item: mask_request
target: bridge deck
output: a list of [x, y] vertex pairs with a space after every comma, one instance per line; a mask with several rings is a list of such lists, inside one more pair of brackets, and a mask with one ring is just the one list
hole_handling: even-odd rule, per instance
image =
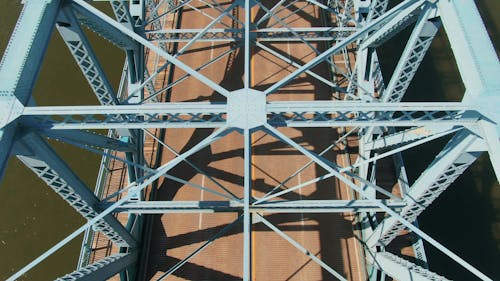
[[[339, 214], [271, 214], [264, 216], [292, 238], [350, 280], [365, 280], [364, 265], [360, 245], [353, 230], [354, 218], [351, 213]], [[187, 256], [218, 231], [236, 219], [237, 214], [218, 213], [214, 214], [176, 214], [154, 215], [145, 280], [156, 280], [168, 269]], [[331, 275], [271, 230], [261, 223], [256, 223], [252, 232], [253, 277], [258, 280], [336, 280]], [[194, 257], [166, 280], [236, 280], [242, 277], [243, 236], [241, 223]], [[310, 160], [287, 145], [262, 132], [257, 132], [252, 135], [253, 149], [252, 163], [253, 175], [253, 196], [261, 197]], [[188, 159], [236, 195], [243, 197], [243, 137], [239, 133], [233, 132]], [[295, 68], [254, 46], [251, 64], [253, 88], [262, 90], [290, 73]], [[200, 72], [230, 90], [243, 88], [243, 50], [239, 50]], [[302, 76], [293, 83], [281, 89], [269, 98], [275, 100], [319, 100], [332, 99], [332, 89], [313, 78]], [[350, 199], [351, 191], [334, 179], [319, 182], [277, 199]], [[337, 129], [287, 129], [281, 131], [305, 147], [319, 153], [339, 137]], [[169, 180], [163, 180], [158, 188], [155, 200], [221, 200], [217, 195]], [[189, 78], [172, 89], [171, 101], [224, 101], [223, 97], [217, 94], [194, 78]], [[225, 43], [204, 43], [194, 44], [188, 52], [180, 57], [183, 62], [194, 68], [228, 50], [231, 46]], [[185, 151], [210, 134], [212, 130], [198, 129], [167, 129], [164, 141], [178, 151]], [[288, 18], [286, 22], [295, 27], [319, 26], [321, 19], [320, 10], [299, 0], [294, 9], [303, 9], [300, 14]], [[266, 44], [289, 57], [305, 63], [316, 55], [307, 45], [296, 42]], [[199, 173], [184, 162], [169, 174], [217, 191], [222, 191], [210, 178]], [[180, 28], [202, 28], [212, 20], [187, 7], [182, 13]], [[310, 180], [325, 173], [321, 168], [312, 165], [285, 184], [285, 188]], [[348, 160], [340, 143], [339, 147], [324, 155], [333, 161], [340, 162]], [[313, 70], [327, 79], [331, 79], [329, 65], [321, 64]], [[172, 154], [164, 151], [162, 162], [166, 162], [174, 158]], [[174, 81], [185, 74], [176, 68], [173, 72]], [[258, 19], [263, 13], [255, 7], [251, 13]], [[233, 14], [244, 21], [243, 9]], [[227, 16], [223, 21], [229, 27], [235, 25]], [[211, 9], [203, 10], [213, 17], [219, 16]], [[313, 43], [314, 48], [325, 49], [325, 45]], [[276, 21], [270, 19], [267, 25], [272, 26]], [[350, 146], [357, 146], [356, 140], [352, 140]], [[203, 9], [204, 5], [196, 4], [196, 8]], [[285, 9], [280, 16], [290, 12]], [[178, 49], [185, 45], [180, 42]]]
[[[349, 280], [366, 280], [365, 264], [354, 215], [350, 213], [330, 214], [267, 214], [265, 218]], [[140, 280], [156, 280], [167, 270], [186, 257], [219, 231], [237, 218], [237, 214], [228, 213], [204, 214], [151, 215], [149, 236], [145, 238], [141, 273]], [[256, 222], [252, 231], [252, 271], [255, 280], [336, 280], [333, 276], [262, 223]], [[243, 197], [243, 136], [234, 131], [188, 159], [207, 174], [201, 174], [186, 163], [182, 163], [169, 174], [198, 185], [223, 192], [213, 179], [238, 197]], [[166, 280], [236, 280], [242, 277], [243, 230], [241, 222], [189, 261]], [[252, 134], [252, 195], [260, 198], [310, 161], [306, 156], [260, 130]], [[296, 68], [262, 49], [253, 47], [251, 62], [251, 87], [262, 91], [287, 75]], [[339, 98], [332, 88], [307, 75], [303, 75], [268, 98], [272, 100], [328, 100]], [[203, 69], [201, 73], [229, 90], [236, 90], [243, 87], [243, 49], [236, 51]], [[302, 199], [353, 199], [354, 195], [350, 189], [334, 178], [330, 178], [275, 199], [295, 200]], [[157, 98], [162, 101], [166, 99], [173, 102], [192, 101], [224, 101], [225, 99], [194, 78], [188, 78]], [[279, 130], [309, 150], [319, 153], [346, 132], [339, 129], [300, 129], [285, 128]], [[179, 200], [222, 200], [219, 196], [170, 180], [162, 179], [154, 192], [154, 200]], [[214, 42], [198, 42], [179, 58], [194, 69], [232, 48], [235, 43]], [[210, 134], [210, 129], [167, 129], [162, 140], [179, 153], [188, 149]], [[278, 16], [283, 17], [292, 10], [301, 9], [300, 13], [287, 18], [286, 22], [292, 27], [321, 26], [324, 15], [313, 5], [299, 0], [291, 10], [284, 9]], [[164, 29], [179, 28], [203, 28], [212, 20], [190, 8], [185, 8], [180, 15], [165, 17]], [[316, 55], [310, 47], [300, 42], [282, 43], [266, 43], [266, 46], [303, 65]], [[354, 134], [322, 156], [345, 166], [357, 159], [358, 137]], [[103, 198], [126, 185], [127, 174], [125, 165], [118, 161], [110, 160]], [[146, 162], [151, 166], [165, 163], [174, 158], [173, 154], [146, 134], [145, 149]], [[103, 234], [94, 233], [90, 259], [91, 263], [118, 251]], [[317, 165], [311, 165], [277, 189], [289, 188], [327, 173]], [[348, 72], [342, 65], [335, 75], [330, 66], [324, 63], [312, 69], [315, 73], [344, 87], [348, 81], [338, 72]], [[154, 79], [157, 90], [184, 76], [184, 71], [168, 67]], [[384, 174], [386, 181], [380, 185], [397, 193], [397, 183], [392, 165], [379, 165], [378, 175]], [[149, 74], [166, 62], [153, 54], [146, 55]], [[354, 50], [346, 55], [335, 55], [333, 59], [340, 65], [347, 59], [350, 66], [355, 66]], [[404, 240], [395, 247], [408, 257], [414, 256], [408, 241]], [[242, 28], [236, 22], [227, 17], [216, 28]], [[264, 12], [256, 7], [252, 9], [252, 18], [260, 18]], [[235, 9], [232, 15], [244, 21], [243, 9]], [[165, 46], [172, 52], [181, 49], [185, 43]], [[310, 43], [320, 51], [327, 47], [324, 43]], [[263, 25], [280, 26], [272, 17]], [[206, 13], [215, 18], [219, 15], [212, 9], [204, 9]], [[128, 216], [119, 214], [118, 219], [125, 225]], [[160, 162], [156, 163], [157, 149], [162, 149]], [[206, 7], [200, 1], [195, 7], [202, 10]], [[157, 136], [161, 136], [160, 130], [149, 130]], [[117, 157], [125, 157], [121, 152]], [[270, 7], [274, 3], [265, 3]]]

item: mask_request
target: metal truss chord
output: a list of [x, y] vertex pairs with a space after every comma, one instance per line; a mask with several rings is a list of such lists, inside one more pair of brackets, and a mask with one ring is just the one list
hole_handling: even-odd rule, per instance
[[[255, 36], [255, 41], [301, 41], [301, 38], [306, 41], [337, 41], [342, 40], [357, 30], [353, 27], [312, 27], [310, 28], [294, 28], [290, 30], [286, 28], [264, 28], [250, 31], [252, 36]], [[145, 33], [149, 40], [160, 42], [187, 42], [196, 36], [202, 29], [172, 29], [174, 30], [151, 31]], [[209, 29], [202, 37], [197, 40], [199, 42], [223, 42], [244, 41], [244, 29], [228, 29], [216, 28], [214, 29]]]
[[[361, 44], [360, 49], [364, 49], [368, 47], [372, 47], [375, 48], [381, 45], [407, 27], [415, 21], [418, 17], [420, 9], [416, 9], [414, 10], [408, 10], [402, 11], [395, 17], [394, 17], [382, 27], [369, 35], [363, 40]], [[384, 16], [378, 17], [380, 18]]]
[[17, 137], [18, 118], [23, 106], [29, 103], [33, 88], [40, 69], [47, 45], [50, 39], [59, 8], [60, 4], [59, 0], [50, 1], [50, 0], [30, 0], [24, 1], [24, 5], [6, 48], [0, 64], [0, 171], [0, 180], [2, 180], [13, 145]]
[[416, 26], [410, 37], [396, 68], [388, 85], [381, 98], [382, 102], [397, 102], [401, 101], [425, 55], [429, 47], [441, 24], [439, 18], [427, 19], [433, 10], [434, 9], [428, 8], [426, 12], [424, 12], [418, 21]]
[[372, 0], [370, 10], [367, 17], [367, 21], [370, 21], [379, 17], [385, 12], [388, 6], [389, 2], [389, 0]]
[[[371, 126], [382, 126], [405, 127], [435, 125], [457, 126], [474, 125], [482, 116], [474, 110], [467, 110], [463, 105], [454, 103], [379, 103], [312, 101], [310, 102], [272, 102], [267, 104], [268, 123], [274, 126], [305, 127]], [[226, 123], [226, 104], [180, 103], [167, 103], [158, 105], [141, 105], [58, 107], [25, 107], [23, 114], [23, 121], [25, 125], [40, 129], [91, 129], [114, 128], [207, 128], [220, 127]]]
[[118, 47], [127, 50], [134, 50], [137, 46], [136, 42], [131, 38], [119, 31], [120, 30], [113, 26], [105, 23], [100, 17], [96, 16], [80, 6], [73, 3], [71, 6], [79, 22], [86, 26], [91, 30], [95, 32], [99, 35]]
[[[369, 34], [371, 32], [377, 33], [378, 31], [393, 27], [395, 25], [400, 21], [398, 19], [412, 13], [416, 10], [419, 10], [421, 6], [426, 2], [422, 0], [415, 1], [405, 1], [396, 6], [382, 16], [374, 20], [358, 30], [343, 40], [342, 40], [314, 58], [300, 68], [290, 74], [265, 90], [264, 93], [267, 95], [271, 94], [283, 86], [287, 84], [299, 75], [331, 57], [333, 55], [339, 52], [346, 47]], [[370, 35], [371, 38], [374, 35]]]
[[104, 258], [94, 263], [81, 268], [71, 273], [56, 279], [56, 281], [83, 281], [106, 280], [111, 277], [124, 270], [131, 265], [137, 261], [138, 255], [136, 251], [128, 253], [120, 253], [111, 255]]
[[93, 50], [84, 33], [81, 29], [71, 9], [67, 7], [60, 10], [58, 20], [56, 26], [60, 34], [80, 68], [100, 103], [104, 105], [110, 105], [117, 104], [118, 102], [116, 95], [101, 66]]
[[450, 130], [452, 129], [452, 126], [426, 126], [424, 127], [416, 127], [401, 131], [397, 132], [393, 132], [386, 135], [381, 136], [375, 140], [371, 140], [364, 144], [365, 145], [365, 149], [370, 150], [386, 149], [407, 144], [408, 143]]
[[104, 149], [108, 149], [117, 151], [134, 152], [137, 148], [133, 144], [116, 139], [111, 137], [98, 134], [94, 132], [81, 130], [43, 130], [38, 132], [48, 137], [54, 139], [62, 141], [70, 141], [74, 142], [90, 147], [94, 147]]
[[[500, 100], [500, 64], [472, 0], [403, 0], [387, 11], [389, 0], [276, 0], [273, 4], [256, 0], [221, 1], [215, 0], [102, 0], [110, 3], [116, 19], [110, 17], [90, 0], [23, 0], [24, 7], [0, 65], [0, 180], [10, 155], [15, 156], [74, 209], [87, 220], [83, 225], [6, 280], [18, 279], [74, 239], [86, 232], [77, 270], [56, 280], [104, 280], [119, 273], [121, 279], [136, 279], [135, 269], [151, 263], [154, 256], [132, 267], [146, 251], [156, 242], [148, 237], [153, 222], [143, 218], [153, 215], [176, 213], [218, 213], [217, 217], [236, 218], [214, 228], [202, 222], [201, 214], [196, 233], [214, 232], [164, 270], [158, 280], [166, 279], [183, 266], [213, 270], [212, 265], [189, 261], [236, 225], [239, 243], [230, 254], [238, 256], [241, 279], [249, 281], [259, 277], [259, 232], [265, 225], [305, 255], [323, 277], [329, 272], [339, 280], [352, 279], [357, 270], [378, 269], [396, 279], [427, 280], [447, 280], [425, 268], [424, 240], [482, 280], [492, 280], [445, 246], [419, 229], [417, 219], [484, 151], [488, 151], [495, 170], [500, 178], [500, 112], [497, 105]], [[314, 253], [266, 219], [268, 214], [307, 214], [316, 213], [352, 213], [352, 223], [343, 224], [350, 238], [362, 237], [355, 246], [344, 249], [357, 261], [354, 268], [337, 271]], [[32, 91], [54, 27], [58, 30], [101, 104], [94, 106], [36, 106]], [[442, 21], [467, 92], [462, 102], [401, 102]], [[44, 138], [52, 138], [104, 156], [97, 179], [98, 187], [95, 194], [59, 156]], [[83, 31], [84, 26], [123, 50], [127, 56], [117, 94], [108, 80]], [[438, 138], [451, 139], [410, 188], [401, 152]], [[160, 178], [173, 182], [181, 190], [194, 187], [201, 196], [199, 201], [155, 201], [149, 187], [157, 185]], [[412, 32], [395, 68], [382, 70], [376, 48], [396, 37], [403, 29]], [[410, 230], [415, 263], [384, 250], [405, 229]], [[102, 259], [90, 264], [90, 257], [99, 245], [95, 235], [106, 236], [112, 243]], [[328, 128], [321, 141], [302, 137], [302, 128]], [[326, 179], [348, 189], [334, 198], [325, 198]], [[277, 167], [291, 158], [309, 161], [287, 177], [287, 167]], [[117, 192], [105, 185], [111, 171], [119, 171], [122, 183]], [[323, 232], [323, 228], [308, 224], [303, 234]], [[185, 177], [184, 169], [189, 165], [197, 177]], [[393, 157], [394, 169], [378, 159]], [[383, 81], [385, 72], [392, 73], [390, 81]], [[97, 134], [95, 130], [108, 130], [108, 136]], [[302, 193], [306, 187], [317, 189], [312, 193]], [[226, 143], [210, 145], [226, 136]], [[241, 166], [219, 161], [228, 158]], [[358, 154], [358, 159], [353, 163], [350, 153]], [[388, 171], [392, 190], [380, 187], [389, 185]]]
[[[118, 22], [126, 26], [133, 31], [134, 27], [133, 21], [128, 8], [128, 4], [127, 1], [119, 0], [111, 0], [109, 1], [116, 18]], [[147, 1], [149, 3], [153, 1]]]
[[[401, 216], [408, 221], [412, 222], [445, 190], [480, 156], [480, 152], [467, 151], [468, 149], [478, 138], [469, 132], [465, 131], [457, 134], [448, 144], [416, 181], [402, 200], [408, 204], [401, 212]], [[376, 228], [371, 236], [367, 239], [366, 243], [368, 247], [373, 247], [377, 244], [388, 245], [399, 233], [405, 227], [396, 219], [390, 217], [383, 220]]]
[[[25, 125], [35, 128], [46, 130], [50, 129], [54, 130], [61, 129], [106, 129], [113, 128], [120, 129], [125, 128], [129, 129], [150, 128], [212, 128], [221, 127], [226, 124], [226, 115], [225, 108], [216, 107], [207, 109], [191, 110], [189, 108], [167, 111], [158, 110], [148, 111], [143, 111], [139, 109], [135, 112], [123, 113], [119, 111], [115, 113], [111, 111], [94, 111], [93, 113], [63, 112], [58, 113], [51, 110], [45, 112], [46, 114], [31, 116], [25, 120]], [[35, 110], [41, 107], [34, 107]]]
[[75, 4], [75, 8], [82, 12], [84, 14], [88, 14], [90, 18], [94, 18], [98, 19], [99, 23], [112, 29], [120, 31], [124, 36], [128, 36], [132, 39], [161, 56], [171, 63], [188, 73], [219, 93], [225, 96], [229, 95], [229, 91], [215, 82], [193, 69], [175, 57], [171, 55], [142, 36], [123, 26], [86, 2], [82, 0], [73, 0]]
[[[97, 217], [100, 211], [98, 207], [99, 200], [90, 190], [54, 151], [41, 137], [34, 133], [29, 133], [16, 143], [16, 152], [18, 158], [81, 215], [89, 220]], [[104, 218], [95, 224], [94, 228], [107, 236], [112, 241], [119, 246], [128, 247], [135, 247], [136, 243], [134, 238], [130, 234], [113, 215], [109, 215]]]
[[443, 125], [459, 125], [472, 124], [478, 121], [479, 116], [477, 112], [469, 111], [464, 111], [460, 109], [454, 110], [450, 108], [446, 109], [441, 109], [423, 106], [419, 109], [410, 109], [404, 106], [400, 103], [391, 109], [390, 104], [374, 103], [364, 103], [358, 102], [357, 106], [350, 102], [302, 102], [301, 104], [295, 103], [279, 102], [273, 102], [268, 105], [268, 123], [274, 126], [303, 127], [328, 127], [351, 126], [388, 126], [397, 127], [430, 125], [436, 122]]
[[448, 279], [433, 272], [429, 270], [417, 265], [409, 261], [388, 252], [377, 252], [373, 253], [367, 257], [368, 262], [372, 264], [385, 273], [394, 278], [398, 280], [433, 281], [444, 281], [448, 280]]
[[[158, 13], [157, 4], [155, 0], [146, 0], [146, 2], [145, 4], [147, 12], [149, 13], [148, 18], [158, 18]], [[154, 30], [159, 30], [162, 28], [162, 24], [160, 20], [156, 20], [152, 22], [151, 23], [151, 24]]]
[[[371, 201], [365, 200], [314, 200], [282, 201], [278, 200], [276, 201], [271, 201], [249, 206], [249, 212], [254, 213], [320, 213], [355, 212], [362, 211], [379, 212], [383, 211], [379, 207]], [[115, 212], [119, 212], [139, 214], [181, 213], [205, 213], [228, 212], [241, 212], [244, 205], [242, 202], [234, 201], [154, 201], [142, 202], [138, 201], [134, 202], [126, 203], [115, 209]], [[390, 200], [380, 200], [382, 203], [395, 210], [399, 210], [406, 205], [401, 202]], [[108, 204], [103, 205], [105, 208]]]

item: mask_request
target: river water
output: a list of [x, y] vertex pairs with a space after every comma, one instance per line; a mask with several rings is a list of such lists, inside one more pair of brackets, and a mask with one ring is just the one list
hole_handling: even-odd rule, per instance
[[[500, 193], [488, 156], [484, 155], [420, 216], [420, 223], [423, 230], [470, 262], [492, 278], [500, 280]], [[83, 224], [84, 220], [80, 216], [16, 159], [12, 158], [9, 163], [5, 177], [0, 185], [0, 281], [8, 277]], [[92, 105], [98, 103], [59, 35], [55, 32], [48, 49], [34, 93], [38, 105]], [[463, 89], [445, 34], [441, 31], [434, 41], [405, 99], [409, 101], [438, 100], [460, 100]], [[74, 270], [78, 257], [82, 237], [76, 239], [27, 274], [22, 280], [51, 280]], [[88, 186], [94, 187], [100, 156], [60, 143], [53, 143], [55, 149], [77, 173]], [[113, 86], [118, 84], [123, 58], [123, 53], [107, 42], [91, 33], [87, 33]], [[413, 181], [428, 164], [446, 142], [441, 141], [404, 153], [410, 180]], [[0, 54], [4, 50], [21, 8], [19, 0], [0, 0]], [[470, 274], [465, 272], [455, 263], [428, 245], [426, 249], [431, 269], [457, 280], [470, 280]], [[500, 16], [500, 0], [478, 0], [477, 3], [497, 50], [500, 45]], [[386, 69], [393, 67], [404, 41], [396, 38], [380, 51], [382, 66]], [[385, 73], [386, 78], [391, 73]]]

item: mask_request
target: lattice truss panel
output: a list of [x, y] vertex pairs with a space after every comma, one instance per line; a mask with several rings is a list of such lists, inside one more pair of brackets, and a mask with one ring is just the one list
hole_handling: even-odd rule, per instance
[[[321, 280], [370, 280], [387, 275], [397, 279], [446, 280], [427, 268], [423, 239], [484, 281], [490, 278], [418, 228], [417, 217], [486, 150], [498, 176], [500, 165], [498, 114], [500, 83], [500, 64], [472, 0], [404, 0], [388, 10], [388, 0], [291, 0], [259, 1], [171, 0], [109, 1], [114, 17], [107, 15], [85, 0], [27, 0], [0, 64], [0, 176], [11, 154], [16, 156], [88, 222], [8, 279], [15, 280], [76, 237], [85, 233], [78, 269], [56, 280], [150, 279], [275, 280], [306, 277]], [[96, 106], [35, 106], [31, 96], [44, 53], [54, 29], [62, 37], [96, 97]], [[441, 28], [446, 32], [465, 88], [462, 102], [402, 102], [436, 33]], [[103, 155], [95, 193], [90, 190], [43, 138], [55, 139]], [[111, 85], [83, 29], [94, 32], [124, 52], [123, 74], [119, 85]], [[401, 152], [442, 137], [450, 140], [412, 185], [408, 181]], [[377, 50], [405, 29], [410, 35], [394, 69], [383, 72]], [[412, 231], [411, 251], [406, 252], [392, 240]], [[108, 129], [108, 135], [97, 134], [95, 129]], [[104, 256], [96, 249], [107, 244]], [[418, 265], [402, 257], [415, 257]]]

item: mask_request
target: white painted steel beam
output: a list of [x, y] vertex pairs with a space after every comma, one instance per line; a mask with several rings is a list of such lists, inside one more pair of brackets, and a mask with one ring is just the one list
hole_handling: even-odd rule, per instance
[[85, 77], [101, 105], [113, 105], [118, 103], [117, 97], [92, 48], [83, 31], [80, 27], [76, 19], [72, 10], [68, 7], [64, 7], [59, 12], [56, 26], [60, 34]]
[[[420, 6], [415, 9], [406, 9], [397, 14], [397, 16], [391, 18], [385, 25], [366, 36], [361, 43], [360, 49], [364, 49], [370, 47], [376, 48], [383, 44], [388, 40], [395, 36], [402, 30], [414, 22], [418, 18], [418, 14], [421, 12]], [[422, 3], [425, 4], [425, 2]]]
[[99, 17], [89, 12], [85, 9], [76, 4], [70, 5], [74, 11], [77, 18], [79, 22], [98, 34], [99, 35], [107, 40], [114, 45], [125, 50], [132, 50], [136, 48], [136, 44], [133, 39], [128, 36], [124, 34], [115, 26], [107, 24]]
[[[374, 212], [383, 212], [380, 208], [371, 201], [365, 200], [305, 200], [289, 201], [278, 200], [274, 201], [270, 201], [249, 206], [249, 212], [254, 213], [331, 213], [354, 212], [363, 212], [367, 211]], [[142, 214], [182, 213], [206, 213], [229, 212], [241, 212], [244, 206], [244, 202], [230, 201], [139, 201], [126, 203], [115, 209], [115, 212]], [[404, 203], [393, 200], [380, 200], [382, 203], [395, 210], [399, 210], [405, 206]], [[103, 204], [104, 207], [110, 204]]]
[[[476, 276], [484, 280], [493, 280], [487, 276], [453, 252], [418, 228], [415, 226], [401, 215], [395, 212], [383, 204], [377, 201], [367, 193], [365, 189], [359, 186], [345, 176], [341, 174], [339, 167], [334, 163], [327, 161], [321, 157], [298, 144], [276, 129], [268, 125], [265, 125], [266, 131], [280, 140], [286, 143], [314, 161], [323, 168], [335, 176], [349, 187], [360, 194], [363, 197], [372, 201], [385, 211], [388, 215], [399, 223], [405, 226], [452, 259]], [[346, 173], [350, 176], [358, 180], [361, 179], [356, 177], [351, 173]], [[372, 188], [376, 187], [368, 182], [363, 182], [365, 184], [367, 184]]]
[[[457, 134], [447, 145], [410, 188], [403, 200], [407, 205], [400, 213], [402, 217], [411, 222], [412, 222], [445, 190], [480, 156], [481, 152], [469, 151], [469, 147], [478, 140], [476, 136], [467, 131], [464, 131]], [[367, 247], [373, 247], [378, 244], [387, 245], [395, 238], [404, 227], [397, 218], [389, 217], [382, 220], [372, 234], [366, 241]]]
[[391, 27], [386, 25], [385, 24], [394, 19], [403, 15], [411, 13], [422, 6], [425, 0], [409, 1], [408, 0], [403, 2], [384, 14], [384, 15], [374, 20], [356, 32], [336, 44], [307, 63], [303, 66], [268, 88], [263, 92], [266, 94], [270, 94], [287, 84], [296, 77], [327, 59], [332, 55], [337, 53], [350, 44], [361, 38], [367, 34], [375, 30], [379, 30], [383, 27], [384, 29]]
[[441, 125], [439, 126], [434, 126], [416, 127], [386, 135], [383, 135], [374, 140], [368, 141], [365, 145], [366, 150], [374, 150], [391, 148], [395, 146], [399, 146], [402, 145], [437, 134], [452, 130], [453, 126], [445, 126]]
[[497, 56], [494, 48], [490, 40], [474, 1], [466, 0], [458, 0], [456, 1], [440, 1], [437, 3], [444, 28], [447, 34], [461, 77], [466, 89], [463, 100], [475, 108], [480, 109], [489, 120], [483, 123], [483, 135], [488, 141], [488, 150], [490, 158], [498, 180], [500, 180], [500, 112], [497, 105], [500, 104], [500, 79], [498, 79], [498, 73], [500, 73], [500, 62]]
[[[18, 158], [73, 208], [85, 218], [89, 221], [99, 215], [100, 210], [98, 207], [99, 200], [93, 193], [71, 169], [42, 138], [35, 133], [31, 133], [24, 136], [16, 145], [16, 152]], [[115, 244], [122, 247], [136, 247], [136, 241], [120, 222], [114, 216], [108, 215], [95, 225], [95, 229], [100, 231], [108, 237]]]
[[430, 19], [430, 17], [435, 16], [436, 10], [435, 8], [429, 5], [424, 8], [424, 12], [422, 12], [404, 50], [388, 84], [381, 98], [381, 101], [386, 102], [397, 102], [401, 101], [407, 90], [425, 55], [431, 44], [433, 39], [437, 32], [441, 24], [439, 18]]
[[136, 151], [137, 148], [130, 143], [121, 141], [121, 140], [98, 134], [90, 131], [78, 130], [46, 130], [44, 131], [40, 131], [39, 133], [48, 137], [54, 139], [65, 142], [73, 142], [89, 147], [95, 147], [104, 149], [108, 149], [118, 151], [131, 152]]
[[17, 119], [24, 105], [28, 104], [45, 53], [53, 28], [60, 4], [59, 0], [29, 0], [24, 2], [23, 10], [18, 20], [0, 63], [0, 171], [0, 180], [2, 179], [16, 136], [17, 124]]
[[447, 35], [462, 79], [466, 88], [465, 101], [471, 101], [475, 97], [479, 95], [488, 95], [494, 97], [498, 100], [500, 87], [500, 79], [498, 79], [498, 73], [500, 73], [500, 63], [482, 20], [474, 2], [470, 0], [456, 0], [454, 1], [438, 1], [437, 4], [442, 22]]
[[115, 30], [119, 31], [121, 35], [128, 37], [153, 51], [181, 69], [188, 73], [219, 93], [225, 96], [229, 95], [229, 91], [200, 73], [196, 71], [184, 63], [157, 46], [140, 35], [133, 32], [120, 24], [89, 4], [82, 0], [72, 0], [75, 4], [76, 9], [90, 18], [98, 20], [100, 26], [106, 26], [113, 30], [113, 35]]
[[196, 153], [207, 146], [223, 137], [232, 131], [226, 128], [222, 128], [217, 130], [196, 145], [177, 157], [159, 167], [152, 172], [141, 178], [139, 182], [134, 182], [123, 188], [120, 193], [128, 192], [124, 196], [83, 225], [58, 243], [46, 251], [41, 255], [8, 278], [7, 281], [13, 281], [17, 279], [50, 256], [90, 227], [96, 225], [101, 220], [110, 215], [113, 211], [115, 209], [132, 198], [136, 192], [140, 192], [159, 178], [165, 175], [169, 171], [190, 156]]
[[389, 4], [389, 0], [372, 0], [370, 10], [367, 16], [367, 21], [370, 21], [379, 17], [384, 14]]
[[[466, 111], [467, 107], [459, 103], [381, 103], [311, 101], [309, 102], [272, 102], [267, 104], [268, 123], [274, 126], [305, 127], [376, 126], [385, 126], [404, 127], [433, 125], [456, 126], [475, 125], [482, 116], [476, 111]], [[107, 106], [83, 106], [67, 107], [63, 106], [45, 107], [26, 107], [23, 112], [24, 124], [31, 127], [43, 129], [90, 129], [125, 128], [210, 128], [223, 126], [226, 122], [227, 105], [223, 104], [191, 103], [165, 103], [161, 104]]]
[[388, 275], [397, 280], [427, 281], [444, 281], [448, 280], [448, 279], [433, 272], [429, 270], [417, 265], [409, 261], [388, 252], [374, 252], [371, 256], [367, 256], [367, 261], [374, 266]]
[[[322, 27], [300, 28], [295, 27], [290, 29], [286, 28], [270, 28], [252, 29], [250, 32], [257, 42], [294, 42], [303, 40], [308, 41], [337, 41], [342, 40], [358, 29], [351, 27]], [[146, 31], [147, 38], [153, 42], [170, 42], [188, 42], [197, 34], [202, 30], [200, 29], [170, 29], [158, 31]], [[216, 28], [208, 30], [202, 37], [197, 40], [199, 42], [229, 42], [244, 41], [244, 29], [227, 29]], [[296, 34], [300, 36], [298, 38]]]
[[81, 268], [73, 272], [56, 279], [56, 281], [84, 281], [107, 280], [118, 273], [123, 271], [128, 267], [132, 265], [137, 261], [138, 255], [137, 250], [129, 253], [121, 253], [113, 254], [109, 256], [103, 258], [91, 264]]

